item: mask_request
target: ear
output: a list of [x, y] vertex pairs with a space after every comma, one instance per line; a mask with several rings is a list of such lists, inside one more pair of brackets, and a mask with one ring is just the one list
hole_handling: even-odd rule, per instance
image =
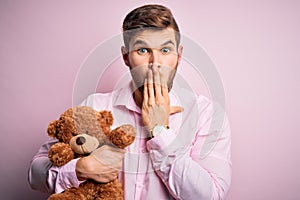
[[178, 64], [180, 64], [182, 57], [183, 47], [181, 44], [178, 48], [178, 52], [177, 56], [178, 60]]
[[99, 122], [102, 124], [104, 124], [109, 127], [113, 125], [114, 121], [114, 120], [113, 116], [111, 112], [106, 110], [101, 111], [99, 112], [100, 114], [98, 117]]
[[127, 48], [124, 46], [122, 46], [121, 49], [123, 60], [125, 64], [129, 67], [130, 67], [129, 60], [128, 55], [129, 55], [128, 51], [129, 52]]
[[50, 137], [56, 138], [57, 130], [56, 132], [58, 121], [59, 120], [53, 120], [55, 121], [51, 121], [49, 125], [48, 124], [47, 132]]

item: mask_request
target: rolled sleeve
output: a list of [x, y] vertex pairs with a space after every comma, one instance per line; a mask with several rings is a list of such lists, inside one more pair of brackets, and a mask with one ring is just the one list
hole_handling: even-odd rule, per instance
[[[46, 182], [50, 183], [55, 182], [55, 193], [59, 193], [67, 189], [68, 188], [75, 187], [79, 187], [79, 184], [83, 181], [79, 181], [76, 175], [76, 174], [75, 170], [78, 159], [75, 159], [60, 167], [53, 166], [50, 170], [49, 172], [48, 181]], [[55, 179], [56, 177], [56, 181]]]
[[53, 144], [57, 142], [56, 140], [50, 140], [43, 144], [31, 162], [28, 175], [28, 180], [30, 185], [32, 189], [41, 191], [49, 194], [54, 193], [59, 193], [69, 188], [73, 187], [77, 187], [84, 181], [79, 181], [76, 175], [76, 164], [79, 158], [75, 159], [60, 167], [54, 166], [51, 162], [48, 157], [48, 152], [50, 148]]

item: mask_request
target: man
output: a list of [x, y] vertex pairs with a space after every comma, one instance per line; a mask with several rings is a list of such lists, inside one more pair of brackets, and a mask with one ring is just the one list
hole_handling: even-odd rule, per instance
[[[181, 102], [177, 95], [172, 93], [173, 80], [178, 66], [181, 60], [183, 48], [180, 44], [180, 35], [178, 26], [170, 10], [162, 5], [146, 5], [135, 9], [126, 16], [123, 23], [123, 29], [124, 45], [121, 50], [125, 64], [129, 67], [133, 80], [131, 84], [126, 87], [107, 94], [94, 94], [88, 97], [82, 104], [92, 107], [97, 110], [110, 109], [116, 119], [116, 126], [126, 123], [135, 124], [137, 131], [136, 141], [126, 149], [126, 153], [119, 151], [113, 151], [105, 146], [101, 148], [105, 153], [110, 153], [115, 159], [114, 165], [108, 166], [103, 165], [91, 156], [73, 160], [64, 166], [60, 167], [52, 166], [47, 156], [48, 148], [57, 141], [50, 141], [44, 144], [32, 161], [29, 173], [29, 181], [32, 188], [50, 193], [63, 191], [67, 188], [77, 186], [86, 179], [93, 179], [99, 182], [108, 182], [118, 176], [123, 184], [126, 199], [224, 199], [229, 188], [231, 176], [230, 145], [230, 130], [226, 116], [222, 122], [222, 128], [210, 130], [214, 120], [215, 105], [202, 95], [186, 103]], [[200, 155], [206, 141], [213, 143], [212, 147], [204, 157]], [[212, 140], [207, 139], [217, 132], [217, 136]], [[118, 175], [119, 168], [121, 171]]]

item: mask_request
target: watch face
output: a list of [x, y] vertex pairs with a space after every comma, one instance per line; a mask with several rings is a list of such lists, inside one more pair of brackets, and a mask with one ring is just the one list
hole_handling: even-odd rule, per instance
[[164, 129], [166, 129], [164, 126], [160, 125], [156, 125], [154, 128], [152, 133], [154, 137], [161, 133]]

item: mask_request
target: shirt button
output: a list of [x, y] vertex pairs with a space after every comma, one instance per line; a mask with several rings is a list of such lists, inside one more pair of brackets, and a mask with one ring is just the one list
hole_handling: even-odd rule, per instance
[[136, 182], [136, 186], [139, 188], [143, 188], [143, 184], [138, 182], [137, 184]]

